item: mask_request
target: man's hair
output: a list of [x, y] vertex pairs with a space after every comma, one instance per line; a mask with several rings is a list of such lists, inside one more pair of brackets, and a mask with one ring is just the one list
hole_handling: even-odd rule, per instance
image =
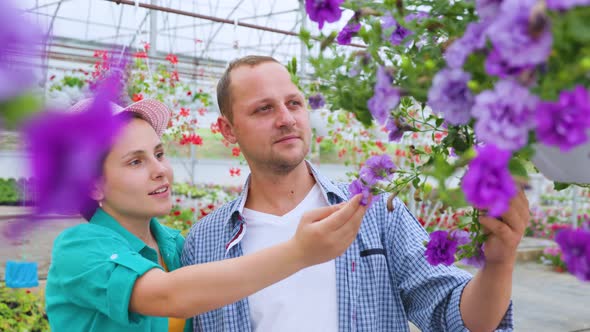
[[229, 65], [221, 77], [217, 85], [217, 98], [218, 104], [221, 114], [227, 118], [231, 122], [233, 122], [233, 118], [231, 94], [231, 81], [230, 74], [233, 69], [243, 66], [248, 66], [253, 67], [263, 63], [270, 62], [281, 63], [272, 57], [268, 56], [253, 55], [249, 55], [244, 57], [233, 60]]

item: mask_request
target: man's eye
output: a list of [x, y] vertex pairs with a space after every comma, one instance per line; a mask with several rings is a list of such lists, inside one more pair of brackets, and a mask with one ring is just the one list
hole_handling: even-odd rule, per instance
[[265, 112], [271, 109], [273, 107], [270, 105], [267, 105], [263, 106], [257, 109], [257, 111]]

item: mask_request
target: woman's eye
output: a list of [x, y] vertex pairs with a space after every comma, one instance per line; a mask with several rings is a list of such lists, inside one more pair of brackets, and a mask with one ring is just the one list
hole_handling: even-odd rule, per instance
[[294, 100], [290, 101], [290, 104], [293, 105], [298, 106], [302, 105], [302, 103], [296, 100]]
[[130, 160], [129, 165], [135, 166], [141, 164], [141, 160], [137, 159], [135, 159], [131, 161]]
[[165, 154], [164, 152], [158, 152], [156, 155], [157, 159], [161, 159], [159, 160], [163, 159], [163, 158]]

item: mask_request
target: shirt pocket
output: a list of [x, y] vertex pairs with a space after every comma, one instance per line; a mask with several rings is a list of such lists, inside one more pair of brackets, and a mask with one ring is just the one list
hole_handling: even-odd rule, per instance
[[358, 283], [358, 307], [360, 310], [357, 315], [357, 326], [360, 327], [359, 331], [382, 331], [395, 322], [392, 322], [392, 317], [399, 318], [396, 306], [397, 290], [393, 288], [393, 281], [389, 270], [386, 250], [378, 246], [365, 248], [359, 252], [358, 272], [360, 276]]

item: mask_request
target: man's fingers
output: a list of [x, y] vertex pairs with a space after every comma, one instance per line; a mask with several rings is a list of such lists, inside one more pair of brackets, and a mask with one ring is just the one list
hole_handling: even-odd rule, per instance
[[527, 222], [528, 218], [525, 214], [525, 209], [528, 213], [528, 202], [522, 190], [518, 190], [520, 191], [511, 199], [509, 209], [502, 216], [503, 221], [512, 229], [518, 232], [523, 232]]
[[362, 198], [362, 195], [356, 195], [349, 201], [339, 210], [325, 218], [322, 222], [324, 226], [331, 230], [336, 230], [346, 224], [360, 207], [361, 207], [360, 202]]
[[485, 216], [480, 216], [479, 221], [480, 223], [488, 233], [492, 233], [501, 237], [507, 232], [511, 232], [511, 228], [505, 223], [494, 218]]
[[530, 221], [531, 214], [530, 211], [530, 207], [528, 199], [525, 192], [522, 190], [520, 194], [521, 198], [521, 203], [519, 211], [520, 217], [526, 220], [525, 227], [527, 226]]
[[306, 211], [305, 215], [305, 220], [311, 222], [319, 221], [320, 220], [325, 218], [329, 216], [340, 209], [345, 206], [346, 202], [344, 202], [339, 204], [318, 208], [312, 210]]
[[360, 205], [359, 207], [351, 217], [347, 223], [342, 226], [343, 231], [346, 227], [348, 230], [346, 231], [351, 232], [356, 234], [359, 228], [365, 214], [368, 208], [369, 204], [365, 205]]

